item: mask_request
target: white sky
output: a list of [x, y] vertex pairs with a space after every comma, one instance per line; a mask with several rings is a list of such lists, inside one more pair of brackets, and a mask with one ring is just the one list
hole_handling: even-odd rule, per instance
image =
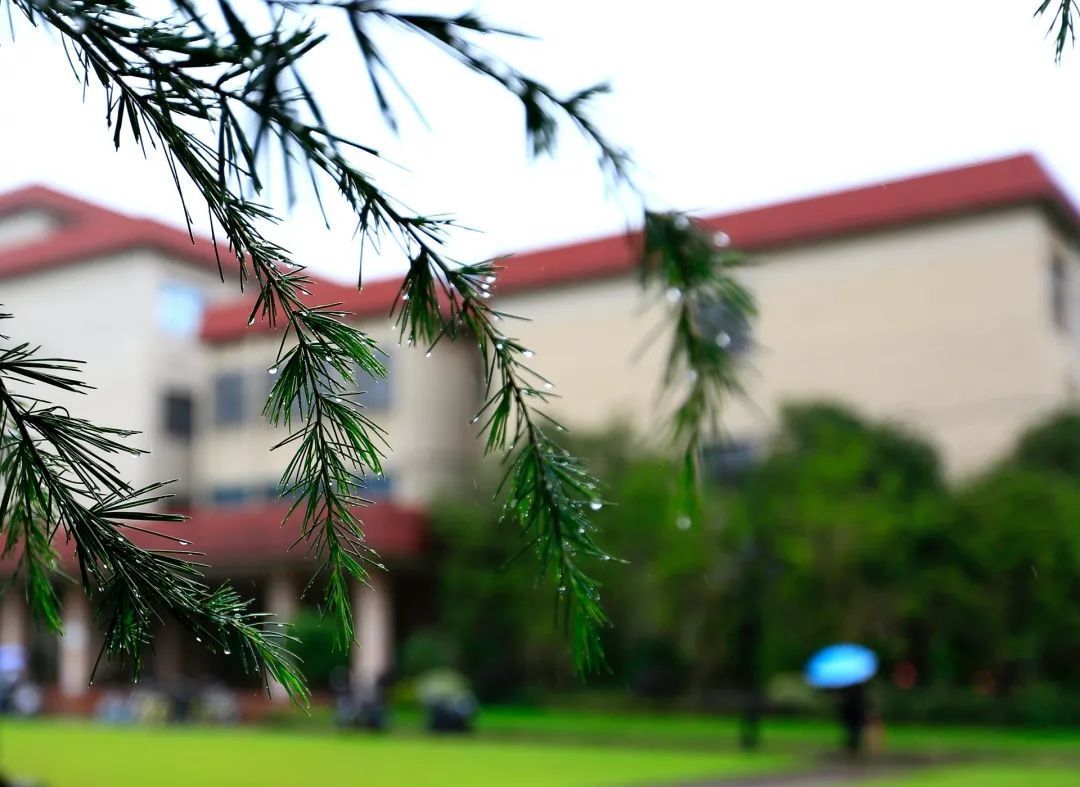
[[[477, 6], [491, 21], [536, 34], [543, 40], [498, 46], [525, 70], [564, 90], [608, 79], [615, 92], [596, 107], [599, 126], [632, 152], [652, 205], [708, 212], [740, 207], [1026, 150], [1038, 153], [1074, 196], [1080, 194], [1080, 49], [1056, 66], [1045, 22], [1031, 19], [1036, 0], [815, 0], [742, 0], [642, 2], [635, 0], [546, 0], [542, 3], [490, 0]], [[637, 215], [633, 203], [616, 204], [606, 192], [587, 149], [568, 131], [555, 161], [527, 161], [519, 111], [495, 89], [423, 47], [388, 38], [387, 53], [425, 112], [430, 129], [409, 119], [396, 139], [381, 128], [346, 29], [336, 23], [323, 25], [332, 38], [305, 71], [309, 82], [323, 93], [340, 132], [374, 145], [404, 167], [378, 169], [380, 180], [417, 210], [452, 214], [481, 233], [463, 233], [453, 243], [457, 258], [470, 259], [619, 231]], [[169, 173], [156, 155], [147, 162], [131, 144], [115, 154], [98, 94], [84, 102], [58, 45], [22, 24], [12, 45], [4, 22], [0, 31], [0, 192], [32, 182], [51, 185], [125, 211], [180, 225], [182, 218]], [[357, 246], [347, 214], [337, 210], [329, 233], [310, 200], [295, 208], [276, 236], [301, 261], [342, 280], [354, 277]], [[453, 12], [462, 4], [418, 1], [406, 7]], [[386, 258], [377, 263], [387, 272], [399, 261]]]

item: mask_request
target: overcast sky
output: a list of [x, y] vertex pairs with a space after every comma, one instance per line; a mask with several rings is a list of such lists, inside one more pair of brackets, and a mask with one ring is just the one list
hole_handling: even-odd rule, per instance
[[[1036, 151], [1075, 197], [1080, 194], [1080, 50], [1056, 65], [1044, 21], [1031, 19], [1036, 0], [816, 0], [728, 1], [546, 0], [542, 3], [495, 0], [471, 5], [417, 0], [400, 8], [451, 11], [474, 6], [495, 22], [536, 34], [540, 41], [497, 46], [525, 70], [566, 91], [606, 79], [614, 91], [596, 107], [599, 126], [632, 153], [651, 205], [709, 212], [748, 206], [1020, 151]], [[417, 210], [452, 214], [481, 233], [462, 233], [453, 246], [461, 260], [539, 247], [622, 230], [638, 210], [632, 200], [612, 201], [587, 149], [568, 131], [555, 161], [527, 161], [520, 112], [496, 90], [435, 53], [389, 35], [386, 51], [424, 110], [427, 126], [408, 118], [398, 139], [381, 128], [346, 29], [326, 19], [331, 40], [310, 58], [308, 81], [323, 93], [340, 132], [376, 146], [401, 167], [378, 169], [381, 181]], [[13, 44], [4, 24], [0, 37], [0, 191], [39, 182], [127, 211], [179, 225], [183, 219], [168, 171], [156, 155], [146, 160], [130, 145], [114, 153], [98, 94], [83, 101], [58, 44], [25, 25], [17, 26]], [[334, 229], [326, 232], [315, 206], [308, 200], [294, 209], [276, 236], [302, 262], [342, 279], [355, 276], [356, 246], [346, 213], [333, 211]], [[380, 263], [385, 272], [400, 261], [389, 257]]]

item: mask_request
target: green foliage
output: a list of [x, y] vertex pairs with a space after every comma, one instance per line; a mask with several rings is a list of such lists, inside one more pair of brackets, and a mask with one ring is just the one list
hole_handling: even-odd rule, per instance
[[1013, 455], [1012, 463], [1019, 467], [1038, 473], [1058, 474], [1074, 481], [1080, 481], [1080, 411], [1066, 410], [1029, 429], [1020, 439]]
[[644, 228], [642, 277], [645, 284], [654, 286], [674, 303], [675, 325], [663, 381], [668, 393], [681, 397], [671, 417], [670, 432], [681, 453], [679, 500], [680, 517], [692, 520], [696, 512], [703, 439], [719, 431], [721, 413], [729, 396], [740, 394], [740, 356], [731, 350], [732, 336], [710, 316], [718, 311], [729, 324], [748, 325], [757, 312], [752, 295], [735, 277], [735, 271], [743, 262], [742, 254], [719, 246], [703, 232], [692, 232], [692, 221], [684, 215], [673, 213], [647, 213]]
[[748, 535], [758, 539], [758, 551], [749, 565], [762, 564], [767, 577], [762, 586], [769, 670], [798, 670], [811, 651], [837, 640], [863, 641], [892, 661], [904, 653], [902, 634], [906, 620], [912, 564], [907, 561], [911, 534], [938, 527], [946, 521], [943, 485], [935, 453], [927, 443], [894, 428], [867, 424], [852, 414], [833, 405], [813, 404], [786, 407], [781, 416], [781, 430], [774, 451], [747, 479], [745, 490]]
[[[676, 504], [671, 462], [644, 454], [624, 432], [599, 439], [579, 439], [576, 444], [608, 480], [603, 508], [595, 514], [616, 551], [629, 565], [607, 562], [596, 571], [605, 606], [618, 624], [603, 635], [612, 674], [598, 679], [601, 684], [633, 683], [648, 692], [648, 683], [660, 691], [683, 682], [686, 654], [707, 650], [715, 622], [722, 622], [723, 565], [716, 564], [722, 521], [709, 494], [703, 500], [704, 518], [689, 530], [680, 529], [672, 513]], [[534, 573], [516, 563], [504, 566], [506, 550], [515, 536], [504, 528], [490, 527], [495, 512], [478, 501], [444, 502], [435, 507], [435, 526], [440, 537], [441, 625], [460, 647], [462, 665], [483, 697], [506, 698], [528, 681], [567, 690], [563, 677], [568, 653], [557, 637], [553, 637], [548, 616], [536, 614]], [[691, 598], [701, 606], [689, 608]]]
[[[1059, 446], [1074, 444], [1061, 430], [1073, 417], [1057, 415], [1020, 438], [1016, 459], [952, 490], [944, 482], [937, 456], [930, 444], [901, 428], [868, 422], [839, 406], [817, 403], [784, 407], [779, 432], [765, 458], [734, 486], [704, 494], [704, 516], [684, 531], [673, 521], [672, 461], [646, 453], [623, 433], [575, 441], [578, 448], [610, 483], [597, 519], [628, 567], [597, 573], [614, 624], [604, 640], [613, 672], [606, 683], [649, 696], [680, 694], [700, 703], [714, 689], [735, 689], [752, 679], [745, 661], [756, 659], [772, 700], [788, 706], [814, 707], [769, 677], [798, 674], [810, 653], [840, 639], [861, 641], [880, 652], [884, 685], [900, 661], [916, 667], [917, 690], [886, 689], [882, 704], [896, 718], [1068, 722], [1067, 700], [1038, 704], [1051, 685], [1068, 698], [1079, 688], [1080, 617], [1074, 609], [1080, 590], [1080, 494], [1072, 477], [1060, 471], [1078, 460]], [[441, 508], [443, 627], [462, 649], [460, 664], [489, 696], [509, 696], [529, 682], [569, 692], [557, 678], [564, 653], [544, 622], [529, 614], [533, 591], [529, 573], [476, 571], [476, 566], [496, 567], [507, 535], [485, 526], [492, 512], [474, 501]], [[763, 644], [756, 654], [745, 650], [746, 625], [760, 615]], [[1052, 438], [1051, 463], [1033, 448]]]
[[[234, 650], [247, 668], [279, 682], [299, 701], [307, 694], [293, 659], [285, 647], [289, 637], [265, 615], [254, 612], [230, 587], [212, 589], [202, 582], [197, 565], [185, 559], [195, 554], [182, 537], [156, 529], [183, 521], [183, 517], [155, 512], [155, 507], [167, 497], [160, 484], [135, 489], [119, 475], [112, 458], [142, 452], [123, 441], [135, 433], [96, 425], [71, 415], [67, 408], [50, 405], [40, 394], [62, 392], [84, 394], [91, 388], [78, 377], [78, 361], [40, 356], [39, 350], [24, 343], [0, 351], [0, 477], [3, 481], [0, 515], [5, 534], [4, 555], [18, 554], [18, 570], [25, 575], [29, 605], [52, 630], [61, 631], [60, 609], [51, 581], [58, 559], [52, 543], [59, 534], [73, 542], [81, 579], [106, 625], [102, 655], [128, 661], [137, 680], [151, 632], [163, 613], [169, 613], [209, 649], [229, 655]], [[167, 548], [143, 549], [127, 536], [132, 530], [158, 539]]]
[[1075, 43], [1075, 20], [1074, 15], [1077, 10], [1077, 5], [1074, 0], [1041, 0], [1035, 12], [1035, 16], [1047, 16], [1053, 7], [1053, 14], [1048, 32], [1053, 34], [1055, 45], [1055, 57], [1059, 62], [1063, 55], [1066, 46]]
[[459, 660], [456, 643], [447, 638], [441, 631], [433, 628], [425, 628], [414, 632], [402, 645], [398, 667], [403, 676], [413, 678], [431, 670], [451, 668], [455, 667]]
[[305, 608], [291, 624], [291, 632], [296, 639], [294, 650], [298, 660], [303, 664], [305, 677], [313, 687], [324, 689], [331, 686], [333, 678], [336, 672], [347, 669], [349, 665], [349, 653], [336, 647], [340, 632], [334, 621], [309, 608]]
[[1002, 690], [1041, 679], [1080, 687], [1076, 656], [1080, 649], [1080, 617], [1074, 605], [1080, 591], [1080, 495], [1074, 481], [1008, 467], [992, 472], [959, 492], [950, 531], [937, 539], [938, 550], [924, 550], [925, 574], [919, 577], [928, 615], [953, 655], [962, 676], [980, 670], [991, 670]]

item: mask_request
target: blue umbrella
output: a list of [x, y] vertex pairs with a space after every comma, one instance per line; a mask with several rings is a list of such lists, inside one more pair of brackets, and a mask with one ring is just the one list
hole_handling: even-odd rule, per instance
[[861, 645], [849, 643], [842, 643], [829, 646], [817, 652], [808, 662], [805, 669], [805, 679], [808, 684], [817, 688], [832, 689], [843, 688], [865, 682], [876, 673], [878, 665], [877, 657], [872, 651]]

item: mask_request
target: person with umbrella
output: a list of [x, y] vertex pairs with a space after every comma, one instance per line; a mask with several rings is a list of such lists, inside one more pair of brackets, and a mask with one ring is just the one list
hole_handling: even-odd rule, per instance
[[850, 755], [855, 756], [862, 750], [864, 734], [869, 717], [866, 685], [876, 672], [878, 667], [877, 657], [872, 651], [860, 645], [849, 643], [841, 643], [821, 649], [807, 663], [805, 677], [808, 685], [818, 688], [840, 691], [838, 707], [839, 717], [845, 731], [845, 747]]

